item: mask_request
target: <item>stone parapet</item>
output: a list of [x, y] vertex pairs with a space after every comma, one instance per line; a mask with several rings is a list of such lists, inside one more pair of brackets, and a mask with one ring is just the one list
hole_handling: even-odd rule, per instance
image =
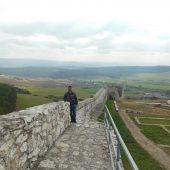
[[[28, 109], [0, 116], [0, 170], [28, 170], [34, 166], [39, 156], [43, 156], [52, 146], [57, 139], [64, 131], [70, 124], [69, 103], [60, 101], [62, 102], [56, 102], [42, 105], [29, 108]], [[89, 112], [99, 104], [104, 102], [105, 99], [108, 92], [104, 89], [100, 89], [94, 96], [93, 98], [87, 99], [79, 103], [77, 109], [84, 109], [84, 112]]]

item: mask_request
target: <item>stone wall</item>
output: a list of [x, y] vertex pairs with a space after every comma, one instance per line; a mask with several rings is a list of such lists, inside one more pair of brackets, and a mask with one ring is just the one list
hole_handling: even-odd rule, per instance
[[[57, 139], [64, 131], [70, 124], [69, 107], [69, 103], [61, 102], [45, 104], [44, 105], [33, 107], [22, 111], [16, 112], [11, 113], [7, 115], [0, 116], [0, 170], [28, 170], [33, 167], [38, 157], [44, 155]], [[107, 93], [105, 89], [100, 89], [94, 96], [93, 98], [87, 99], [79, 103], [77, 110], [78, 109], [84, 109], [85, 113], [91, 111], [94, 107], [105, 100]]]

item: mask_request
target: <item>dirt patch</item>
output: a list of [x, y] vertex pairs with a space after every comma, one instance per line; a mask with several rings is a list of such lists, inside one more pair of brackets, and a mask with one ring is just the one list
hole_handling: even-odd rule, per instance
[[156, 160], [164, 167], [168, 170], [170, 170], [170, 156], [167, 154], [160, 148], [154, 143], [143, 135], [143, 134], [140, 130], [125, 112], [124, 110], [123, 110], [119, 112], [119, 113], [122, 119], [126, 125], [127, 127], [130, 131], [134, 138], [140, 146], [150, 154]]
[[[121, 108], [126, 110], [134, 112], [134, 113], [141, 112], [141, 108], [142, 108], [142, 112], [145, 116], [147, 114], [151, 115], [170, 116], [170, 110], [161, 106], [162, 107], [148, 105], [142, 101], [132, 100], [122, 100], [124, 101], [119, 101], [119, 103], [121, 106]], [[161, 100], [163, 101], [157, 101], [155, 102], [165, 103], [165, 100]], [[148, 102], [154, 102], [150, 100], [149, 100]]]

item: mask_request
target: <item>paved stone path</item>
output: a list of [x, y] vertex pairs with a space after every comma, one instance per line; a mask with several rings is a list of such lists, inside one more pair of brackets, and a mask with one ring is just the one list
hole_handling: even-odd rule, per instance
[[108, 149], [104, 126], [103, 124], [91, 119], [89, 113], [83, 116], [83, 113], [80, 109], [77, 114], [78, 116], [76, 125], [73, 122], [59, 138], [56, 142], [54, 146], [48, 152], [44, 157], [39, 159], [37, 166], [33, 170], [70, 170], [111, 170], [111, 166]]

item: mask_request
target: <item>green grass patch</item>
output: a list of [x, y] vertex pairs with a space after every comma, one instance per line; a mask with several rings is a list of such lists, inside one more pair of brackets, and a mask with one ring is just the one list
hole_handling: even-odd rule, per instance
[[[52, 88], [50, 87], [21, 87], [29, 91], [34, 95], [42, 96], [55, 95], [53, 96], [63, 97], [65, 92], [67, 91], [67, 88], [61, 87]], [[88, 98], [92, 95], [96, 93], [97, 89], [91, 88], [92, 89], [82, 88], [74, 88], [73, 91], [77, 94], [78, 98], [82, 98], [83, 99]]]
[[[158, 114], [142, 114], [142, 117], [148, 117], [159, 118], [165, 118], [170, 119], [170, 115], [166, 115]], [[136, 116], [134, 113], [133, 116]], [[140, 118], [140, 117], [139, 116], [139, 118]], [[146, 119], [147, 119], [148, 118], [146, 118]]]
[[[27, 90], [31, 93], [30, 95], [26, 94], [17, 94], [17, 99], [16, 110], [22, 110], [26, 108], [34, 106], [43, 104], [52, 102], [54, 101], [63, 100], [64, 93], [67, 91], [67, 88], [58, 87], [54, 88], [48, 87], [22, 87], [22, 88]], [[75, 91], [79, 100], [82, 100], [90, 97], [96, 93], [97, 91], [97, 89], [91, 88], [74, 88], [73, 90]]]
[[165, 72], [163, 73], [143, 73], [135, 74], [131, 77], [130, 78], [137, 80], [153, 81], [168, 81], [169, 83], [170, 77], [170, 72]]
[[148, 124], [159, 124], [166, 125], [170, 125], [170, 119], [154, 119], [146, 118], [138, 117], [138, 118], [141, 123]]
[[145, 94], [144, 93], [136, 91], [125, 91], [125, 94], [123, 95], [130, 97], [141, 97]]
[[22, 110], [26, 108], [34, 106], [43, 104], [48, 103], [53, 101], [51, 100], [50, 100], [41, 96], [35, 96], [23, 94], [17, 94], [17, 99], [16, 110]]
[[[117, 112], [114, 111], [114, 107], [113, 106], [112, 101], [107, 101], [107, 103], [108, 109], [109, 109], [115, 123], [121, 135], [129, 150], [132, 155], [132, 156], [137, 164], [140, 170], [164, 170], [164, 168], [162, 168], [158, 162], [153, 159], [151, 155], [150, 155], [142, 148], [139, 145], [135, 140], [130, 132], [127, 128], [126, 126]], [[122, 158], [124, 165], [128, 164], [127, 163], [123, 155]], [[129, 170], [129, 167], [125, 167], [126, 170]]]
[[163, 129], [162, 127], [158, 126], [151, 126], [139, 125], [139, 129], [140, 128], [142, 133], [148, 138], [157, 144], [170, 145], [170, 134]]
[[82, 88], [81, 91], [83, 91], [87, 93], [92, 95], [96, 93], [97, 91], [97, 89], [93, 88]]
[[138, 80], [128, 80], [126, 81], [127, 85], [135, 87], [137, 87], [141, 90], [142, 89], [149, 89], [160, 90], [167, 91], [165, 90], [170, 90], [170, 87], [168, 83], [156, 82], [152, 81]]

